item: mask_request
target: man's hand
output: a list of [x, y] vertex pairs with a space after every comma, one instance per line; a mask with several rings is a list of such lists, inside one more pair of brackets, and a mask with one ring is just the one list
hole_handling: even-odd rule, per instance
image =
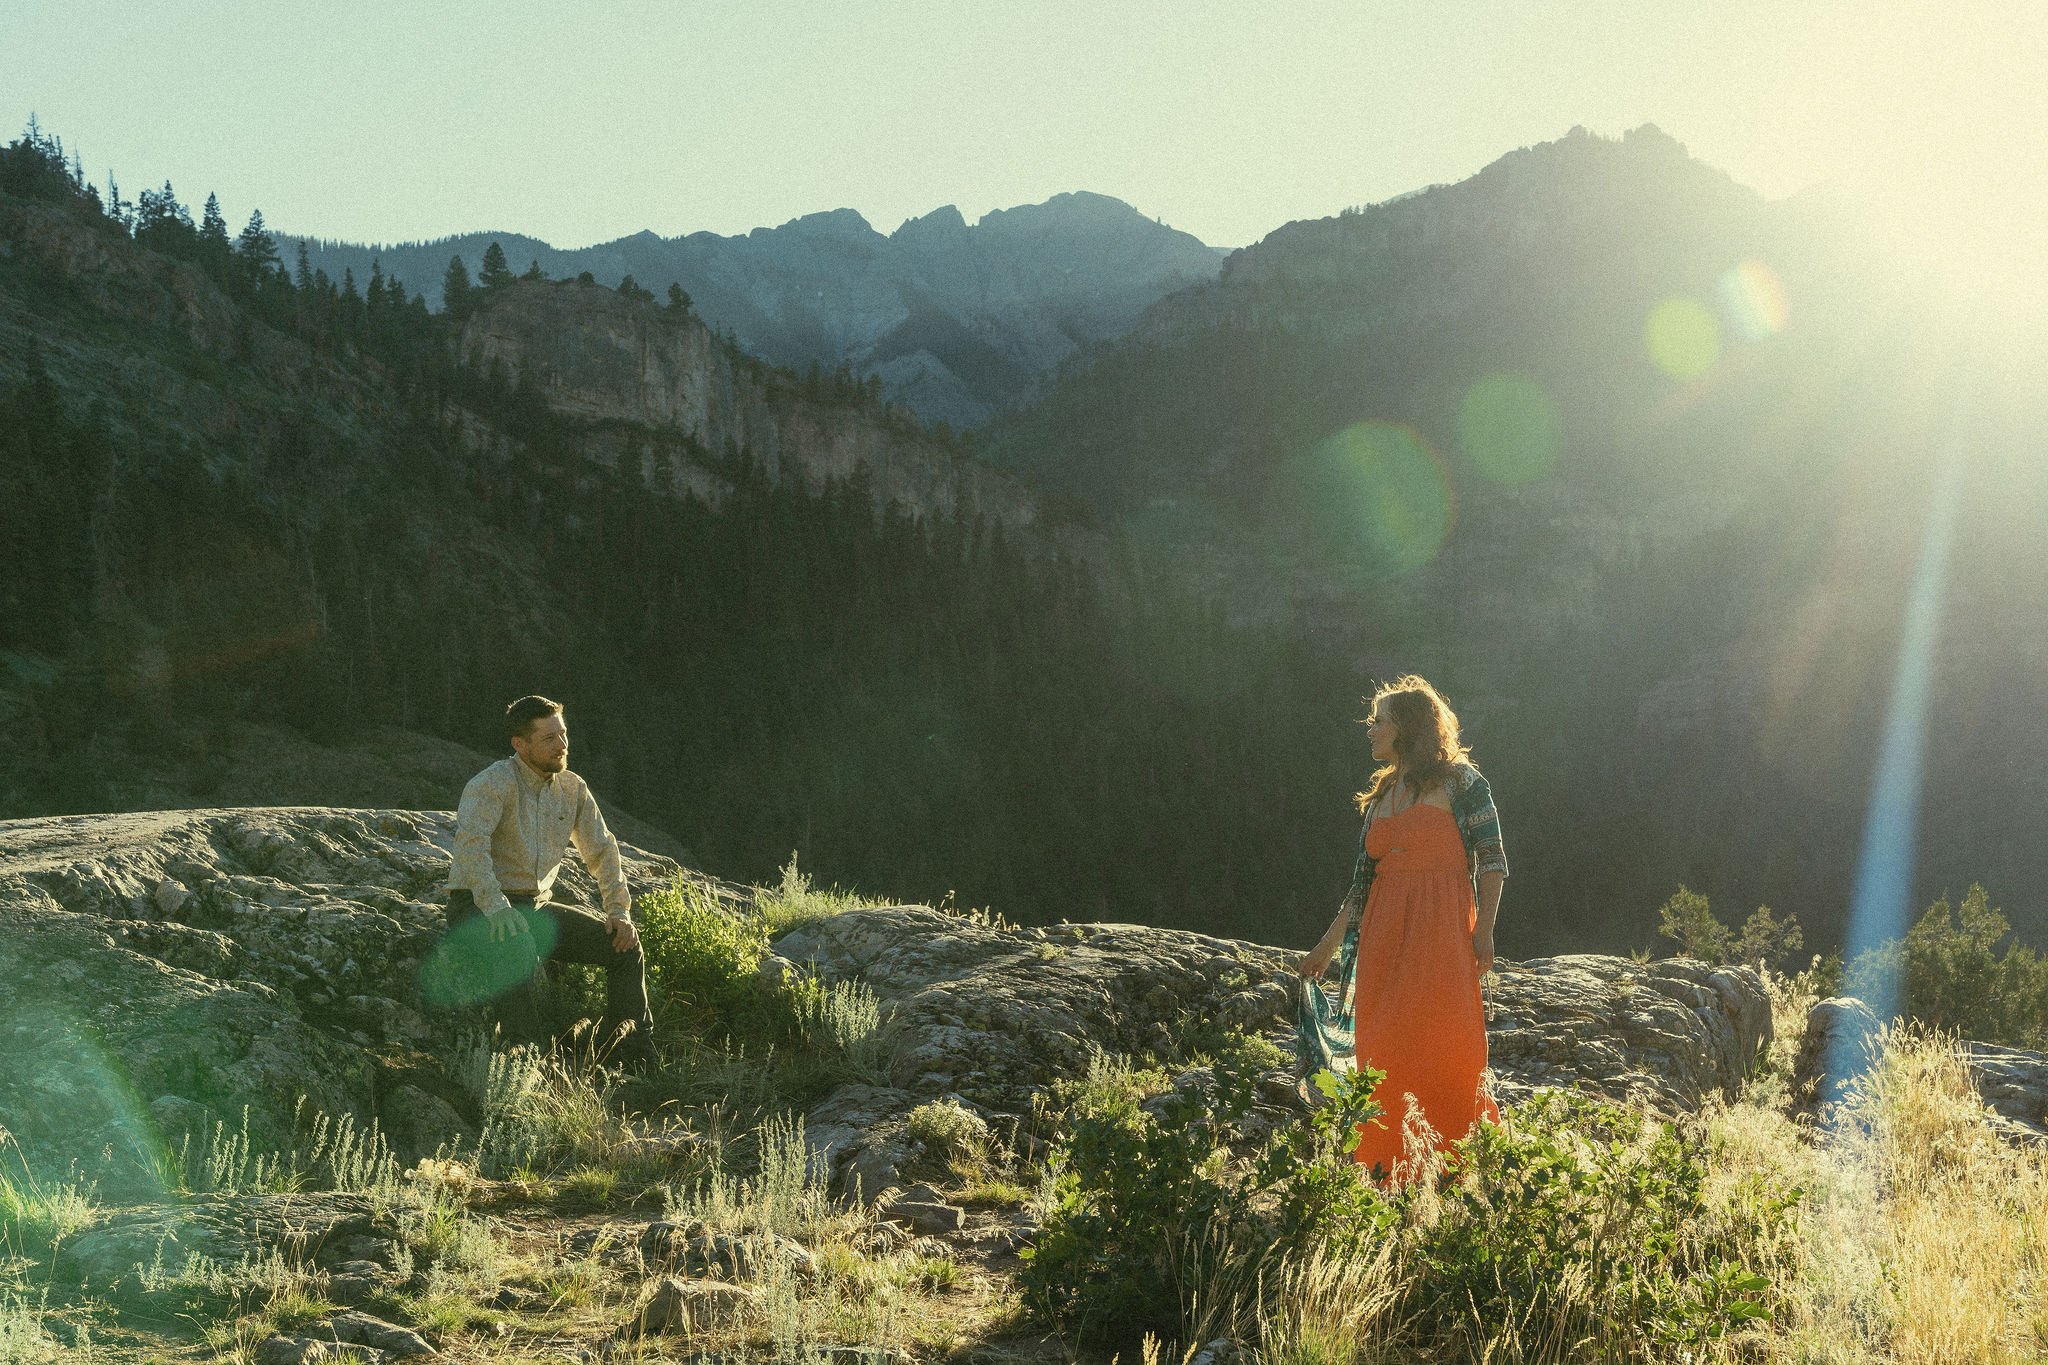
[[639, 945], [639, 935], [636, 927], [630, 919], [617, 916], [607, 916], [607, 927], [611, 931], [613, 947], [617, 952], [629, 952]]
[[499, 909], [486, 911], [485, 916], [490, 926], [490, 941], [497, 942], [508, 940], [512, 937], [531, 933], [524, 917], [516, 907], [507, 905]]
[[1475, 929], [1473, 936], [1473, 945], [1479, 973], [1482, 976], [1492, 969], [1495, 957], [1492, 929]]

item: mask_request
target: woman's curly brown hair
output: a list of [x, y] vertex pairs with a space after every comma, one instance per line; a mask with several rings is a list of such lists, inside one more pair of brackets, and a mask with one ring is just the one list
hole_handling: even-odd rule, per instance
[[1375, 770], [1367, 789], [1355, 795], [1358, 811], [1365, 814], [1393, 780], [1398, 768], [1406, 768], [1407, 780], [1417, 799], [1433, 785], [1446, 779], [1454, 766], [1469, 762], [1469, 751], [1461, 740], [1458, 718], [1436, 689], [1420, 675], [1408, 674], [1381, 686], [1369, 700], [1369, 714], [1377, 709], [1397, 725], [1396, 762]]

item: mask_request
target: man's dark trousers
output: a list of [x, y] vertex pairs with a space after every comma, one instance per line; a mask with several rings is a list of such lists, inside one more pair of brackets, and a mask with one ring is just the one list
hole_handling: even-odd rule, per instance
[[[540, 944], [553, 937], [553, 948], [543, 956], [552, 960], [605, 968], [605, 1010], [598, 1029], [599, 1046], [609, 1046], [619, 1026], [631, 1021], [636, 1027], [635, 1052], [647, 1047], [652, 1025], [642, 950], [637, 945], [623, 953], [615, 948], [605, 919], [580, 908], [551, 904], [536, 906], [531, 898], [507, 897], [510, 904], [526, 919], [529, 934], [538, 933]], [[514, 1041], [544, 1044], [548, 1041], [541, 1025], [530, 976], [500, 995], [496, 1003], [498, 1021]], [[469, 889], [449, 890], [448, 930], [481, 914]], [[531, 945], [503, 940], [487, 944], [481, 951], [512, 953], [531, 952]]]

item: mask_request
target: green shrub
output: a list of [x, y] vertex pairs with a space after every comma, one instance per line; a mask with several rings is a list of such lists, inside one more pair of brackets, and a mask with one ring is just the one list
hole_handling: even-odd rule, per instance
[[1443, 1341], [1486, 1342], [1518, 1324], [1547, 1323], [1571, 1340], [1587, 1335], [1600, 1342], [1606, 1358], [1667, 1359], [1769, 1311], [1769, 1283], [1752, 1269], [1757, 1245], [1788, 1235], [1800, 1190], [1745, 1186], [1738, 1209], [1709, 1209], [1705, 1191], [1712, 1153], [1703, 1127], [1678, 1125], [1586, 1097], [1548, 1092], [1511, 1113], [1509, 1125], [1480, 1124], [1456, 1148], [1451, 1177], [1439, 1191], [1426, 1182], [1401, 1195], [1411, 1300], [1423, 1333]]
[[1192, 1065], [1227, 1063], [1240, 1070], [1267, 1071], [1287, 1065], [1290, 1059], [1280, 1048], [1264, 1037], [1230, 1025], [1184, 1013], [1179, 1018], [1173, 1046], [1177, 1060]]
[[1067, 1137], [1054, 1148], [1055, 1199], [1021, 1280], [1027, 1304], [1042, 1321], [1086, 1338], [1135, 1339], [1146, 1331], [1189, 1340], [1212, 1322], [1219, 1273], [1236, 1283], [1254, 1283], [1267, 1260], [1314, 1238], [1350, 1245], [1391, 1222], [1386, 1204], [1352, 1171], [1349, 1154], [1358, 1126], [1379, 1113], [1370, 1093], [1383, 1073], [1324, 1078], [1328, 1102], [1304, 1125], [1270, 1144], [1249, 1172], [1234, 1165], [1227, 1143], [1254, 1101], [1255, 1073], [1219, 1061], [1213, 1087], [1171, 1092], [1148, 1111], [1129, 1067], [1098, 1061], [1087, 1080], [1068, 1091]]
[[770, 924], [758, 915], [733, 911], [704, 889], [679, 878], [670, 888], [641, 900], [640, 926], [652, 1000], [659, 1027], [725, 1042], [746, 1039], [777, 1045], [803, 1035], [806, 1014], [816, 1011], [818, 989], [806, 979], [776, 992], [763, 990], [756, 975], [767, 948]]
[[2048, 959], [2018, 942], [2005, 942], [2013, 931], [2002, 911], [1990, 905], [1983, 887], [1973, 884], [1958, 907], [1945, 897], [1935, 902], [1901, 940], [1895, 939], [1858, 955], [1849, 968], [1847, 990], [1866, 999], [1898, 1001], [1905, 1016], [1936, 1029], [1955, 1031], [1967, 1039], [2033, 1049], [2048, 1048]]
[[781, 880], [775, 888], [762, 888], [757, 894], [753, 908], [753, 916], [764, 925], [769, 938], [777, 938], [806, 924], [850, 910], [866, 908], [883, 903], [834, 887], [827, 889], [814, 888], [809, 877], [798, 869], [797, 854], [793, 850], [789, 861], [781, 870]]

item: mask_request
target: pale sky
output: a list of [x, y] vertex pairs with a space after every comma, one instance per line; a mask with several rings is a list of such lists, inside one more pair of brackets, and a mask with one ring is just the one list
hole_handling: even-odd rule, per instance
[[194, 210], [215, 189], [234, 229], [258, 206], [276, 229], [376, 243], [484, 229], [523, 231], [569, 248], [638, 231], [736, 233], [827, 208], [855, 207], [882, 231], [949, 202], [969, 217], [1079, 189], [1111, 194], [1216, 246], [1247, 245], [1280, 224], [1469, 175], [1506, 151], [1584, 126], [1609, 135], [1653, 121], [1704, 159], [1774, 198], [1826, 181], [1906, 224], [2010, 247], [2027, 241], [2037, 270], [2048, 248], [2048, 0], [1509, 3], [1313, 3], [775, 0], [449, 3], [379, 0], [320, 6], [177, 0], [0, 0], [0, 130], [10, 139], [33, 110], [103, 188], [110, 168], [127, 196], [169, 178]]

